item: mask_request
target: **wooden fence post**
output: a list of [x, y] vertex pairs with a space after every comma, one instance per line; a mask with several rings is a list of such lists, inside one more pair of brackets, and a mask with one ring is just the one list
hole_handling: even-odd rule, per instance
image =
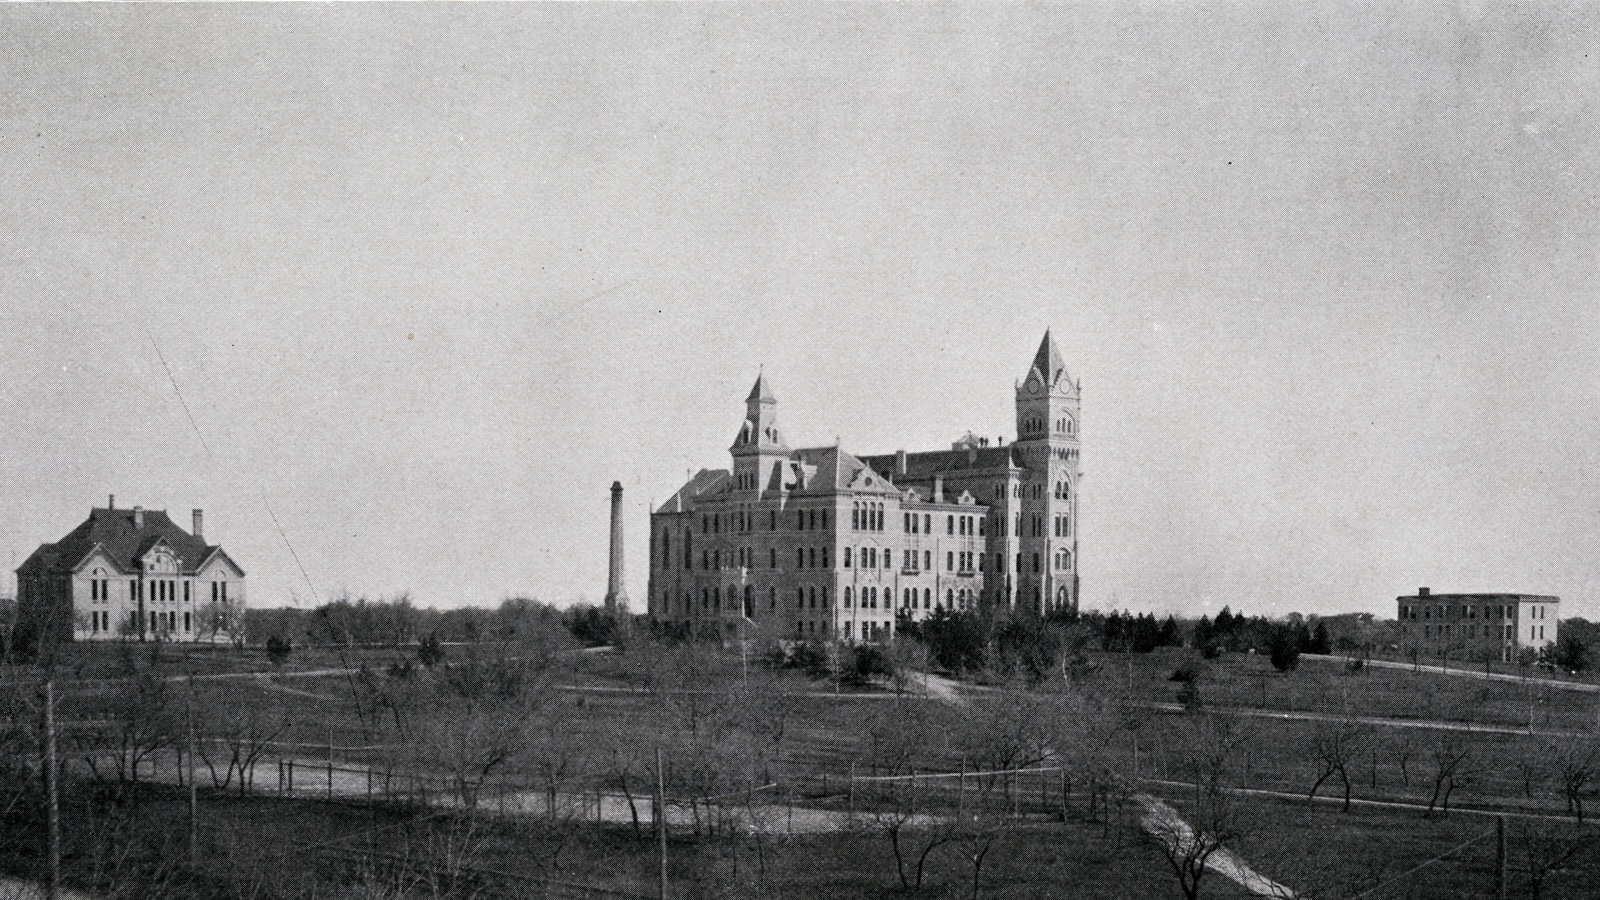
[[961, 766], [960, 778], [958, 792], [958, 814], [964, 814], [965, 804], [966, 775], [967, 765], [967, 760], [965, 755], [963, 755]]
[[1059, 771], [1061, 782], [1061, 801], [1062, 819], [1063, 823], [1067, 822], [1069, 817], [1068, 802], [1069, 797], [1068, 790], [1067, 772], [1065, 766], [1061, 766]]
[[855, 809], [855, 772], [856, 764], [852, 760], [850, 768], [848, 798], [849, 812], [853, 820]]

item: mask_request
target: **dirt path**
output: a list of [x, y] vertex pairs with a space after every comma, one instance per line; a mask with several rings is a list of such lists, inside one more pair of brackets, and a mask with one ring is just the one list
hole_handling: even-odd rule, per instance
[[[1208, 707], [1213, 712], [1231, 715], [1292, 721], [1311, 721], [1350, 722], [1389, 728], [1404, 728], [1512, 735], [1531, 735], [1553, 737], [1582, 737], [1582, 733], [1540, 729], [1530, 730], [1524, 727], [1431, 719], [1411, 719], [1371, 716], [1348, 716], [1340, 714], [1297, 711], [1283, 711], [1254, 707], [1220, 707]], [[1143, 708], [1172, 713], [1185, 712], [1184, 706], [1174, 703], [1147, 703], [1139, 705]]]
[[[0, 877], [0, 900], [45, 900], [47, 893], [46, 886], [7, 877]], [[89, 895], [63, 887], [58, 894], [58, 900], [92, 900]]]
[[[1431, 674], [1439, 674], [1454, 677], [1463, 677], [1548, 687], [1553, 689], [1592, 693], [1600, 693], [1600, 684], [1581, 682], [1560, 681], [1543, 677], [1478, 671], [1470, 668], [1447, 668], [1431, 665], [1415, 665], [1405, 662], [1386, 660], [1367, 660], [1362, 664], [1374, 667], [1405, 670]], [[1346, 657], [1314, 654], [1301, 654], [1301, 659], [1345, 663]]]
[[[1220, 848], [1207, 859], [1206, 867], [1233, 881], [1251, 893], [1257, 895], [1292, 900], [1297, 896], [1290, 888], [1265, 877], [1251, 868], [1227, 848]], [[1141, 794], [1132, 798], [1144, 809], [1140, 824], [1145, 831], [1160, 840], [1178, 840], [1183, 848], [1192, 845], [1194, 834], [1192, 829], [1169, 804], [1152, 796]]]

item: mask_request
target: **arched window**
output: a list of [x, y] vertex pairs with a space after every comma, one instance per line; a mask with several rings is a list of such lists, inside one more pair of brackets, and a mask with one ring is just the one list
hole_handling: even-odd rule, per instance
[[726, 591], [726, 599], [724, 609], [732, 611], [738, 609], [738, 594], [735, 586], [729, 585]]
[[662, 569], [670, 568], [671, 561], [670, 530], [664, 530], [662, 533]]
[[886, 548], [883, 552], [883, 568], [888, 569], [892, 568], [891, 557], [892, 550]]
[[852, 608], [853, 596], [853, 591], [851, 587], [846, 587], [843, 594], [844, 606], [847, 609]]
[[744, 605], [743, 614], [745, 618], [753, 618], [754, 614], [754, 590], [752, 585], [746, 585], [744, 589]]
[[925, 588], [923, 592], [923, 609], [931, 609], [931, 589]]
[[815, 609], [817, 599], [815, 586], [809, 589], [809, 607]]
[[775, 587], [769, 587], [769, 609], [775, 610], [776, 606], [776, 591]]

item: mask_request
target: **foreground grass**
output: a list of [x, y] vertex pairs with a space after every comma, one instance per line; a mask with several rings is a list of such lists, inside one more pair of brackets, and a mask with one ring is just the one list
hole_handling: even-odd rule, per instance
[[[108, 898], [328, 898], [451, 897], [506, 898], [546, 896], [540, 878], [654, 897], [659, 856], [650, 834], [588, 823], [493, 820], [316, 802], [237, 798], [204, 791], [201, 808], [199, 863], [188, 863], [186, 805], [178, 793], [146, 785], [137, 804], [114, 812], [95, 807], [93, 791], [81, 782], [72, 787], [66, 809], [66, 881]], [[972, 867], [953, 844], [931, 854], [921, 890], [901, 888], [888, 842], [881, 832], [864, 829], [827, 834], [747, 836], [719, 839], [674, 837], [669, 847], [669, 895], [678, 899], [792, 897], [796, 900], [872, 900], [889, 897], [972, 897]], [[984, 862], [979, 896], [1000, 900], [1068, 897], [1142, 900], [1171, 897], [1176, 889], [1161, 857], [1128, 823], [1114, 827], [1075, 821], [1069, 823], [1027, 822], [996, 839]], [[24, 831], [9, 835], [2, 868], [11, 875], [36, 879], [43, 875], [40, 840], [19, 839]], [[1231, 884], [1217, 877], [1205, 896], [1225, 899], [1246, 896]]]

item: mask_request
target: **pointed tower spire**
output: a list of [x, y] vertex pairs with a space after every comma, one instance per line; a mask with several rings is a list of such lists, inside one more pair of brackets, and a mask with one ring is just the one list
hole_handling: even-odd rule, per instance
[[1048, 328], [1032, 362], [1032, 370], [1038, 371], [1045, 386], [1050, 387], [1054, 386], [1060, 378], [1065, 377], [1070, 385], [1071, 379], [1065, 373], [1064, 360]]

